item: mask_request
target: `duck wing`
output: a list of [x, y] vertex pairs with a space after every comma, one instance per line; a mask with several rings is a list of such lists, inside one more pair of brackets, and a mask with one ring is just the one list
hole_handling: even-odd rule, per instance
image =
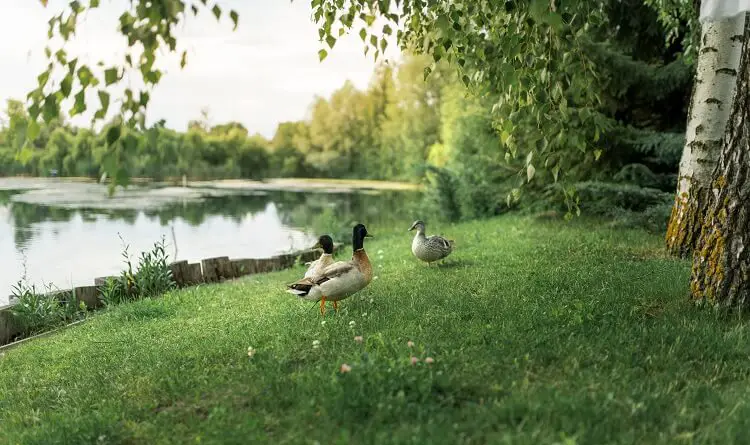
[[441, 236], [435, 235], [428, 237], [424, 242], [431, 248], [444, 251], [448, 251], [452, 250], [454, 242], [453, 240], [449, 240]]
[[320, 284], [331, 279], [339, 277], [348, 273], [356, 269], [356, 265], [351, 261], [340, 261], [332, 264], [325, 268], [317, 279], [315, 284]]

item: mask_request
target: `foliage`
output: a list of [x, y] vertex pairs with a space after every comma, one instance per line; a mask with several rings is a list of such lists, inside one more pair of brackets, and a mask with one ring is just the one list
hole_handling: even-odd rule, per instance
[[[73, 127], [62, 122], [52, 126], [42, 125], [42, 131], [49, 136], [35, 139], [34, 148], [26, 148], [26, 158], [15, 158], [15, 125], [19, 122], [23, 123], [27, 118], [19, 102], [11, 100], [8, 104], [9, 125], [4, 128], [0, 127], [0, 159], [5, 160], [0, 165], [0, 175], [12, 175], [25, 174], [37, 176], [76, 176], [97, 178], [108, 171], [108, 164], [116, 161], [115, 157], [128, 168], [118, 170], [120, 176], [109, 182], [113, 185], [129, 181], [133, 175], [159, 180], [170, 178], [178, 179], [184, 174], [193, 179], [212, 179], [235, 178], [260, 179], [278, 173], [271, 168], [272, 156], [268, 141], [259, 135], [249, 135], [244, 127], [236, 123], [217, 125], [206, 131], [194, 128], [184, 133], [179, 133], [157, 124], [143, 132], [127, 129], [121, 137], [129, 146], [117, 152], [109, 149], [106, 140], [110, 125], [97, 134], [91, 130]], [[293, 168], [283, 172], [293, 176], [300, 173], [302, 168]]]
[[101, 298], [107, 307], [146, 298], [157, 297], [177, 287], [173, 278], [165, 248], [165, 241], [163, 236], [161, 241], [154, 243], [152, 250], [147, 252], [141, 252], [137, 266], [134, 270], [129, 252], [129, 246], [123, 242], [123, 250], [122, 255], [126, 268], [116, 277], [108, 277], [104, 285], [100, 287]]
[[[231, 123], [211, 128], [205, 117], [192, 123], [186, 135], [175, 135], [162, 127], [143, 131], [164, 146], [139, 142], [137, 132], [122, 128], [122, 119], [112, 120], [100, 140], [99, 169], [110, 173], [112, 184], [127, 182], [132, 174], [154, 177], [189, 175], [193, 177], [226, 177], [311, 176], [435, 181], [424, 176], [425, 163], [452, 173], [455, 199], [461, 218], [488, 216], [539, 197], [552, 184], [570, 211], [579, 213], [576, 183], [591, 181], [628, 183], [665, 190], [673, 187], [693, 73], [690, 42], [695, 39], [695, 6], [683, 0], [610, 0], [603, 2], [488, 1], [425, 2], [406, 0], [397, 5], [390, 2], [316, 0], [312, 2], [314, 20], [319, 23], [323, 60], [341, 35], [354, 31], [361, 36], [366, 51], [378, 58], [388, 44], [384, 37], [393, 34], [407, 57], [398, 67], [382, 63], [365, 91], [347, 83], [328, 98], [316, 98], [305, 121], [281, 123], [272, 141], [248, 138], [246, 129]], [[57, 133], [45, 153], [29, 149], [25, 120], [18, 141], [27, 141], [21, 157], [43, 170], [61, 163], [65, 170], [89, 162], [64, 161], [70, 142]], [[161, 12], [135, 5], [125, 15], [136, 18], [148, 13], [165, 15], [167, 25], [183, 19], [184, 2], [170, 0], [175, 9]], [[142, 36], [122, 28], [132, 46], [159, 34], [172, 44], [171, 27], [155, 27]], [[136, 61], [148, 65], [141, 75], [148, 76], [150, 47], [146, 58]], [[42, 124], [38, 138], [52, 138]], [[58, 114], [49, 113], [49, 123], [61, 121]], [[111, 76], [112, 87], [120, 80]]]
[[[71, 291], [61, 291], [50, 285], [45, 286], [45, 292], [39, 292], [34, 284], [28, 285], [25, 271], [23, 276], [12, 288], [11, 301], [14, 305], [11, 310], [14, 321], [21, 329], [21, 336], [26, 337], [56, 328], [84, 317], [86, 312], [86, 307], [83, 301], [79, 303]], [[24, 271], [25, 269], [25, 257], [24, 259]]]
[[160, 242], [154, 243], [153, 249], [149, 252], [142, 252], [139, 258], [137, 269], [133, 276], [136, 291], [140, 298], [155, 297], [175, 288], [176, 284], [173, 279], [166, 251], [164, 237]]
[[[492, 111], [492, 121], [511, 167], [532, 186], [563, 181], [559, 189], [569, 205], [576, 205], [574, 182], [613, 174], [612, 169], [624, 168], [622, 156], [642, 144], [639, 135], [684, 129], [685, 102], [692, 75], [689, 59], [681, 59], [683, 37], [691, 8], [682, 8], [678, 17], [665, 21], [671, 6], [664, 2], [651, 2], [652, 8], [636, 0], [598, 2], [482, 2], [466, 1], [425, 3], [415, 0], [393, 5], [387, 2], [321, 0], [313, 2], [314, 16], [326, 44], [333, 46], [336, 32], [344, 33], [360, 29], [367, 51], [374, 51], [376, 59], [386, 41], [381, 38], [395, 30], [401, 48], [429, 55], [436, 62], [448, 60], [457, 68], [463, 81]], [[495, 192], [506, 192], [508, 201], [518, 199], [521, 188], [496, 187]], [[487, 180], [487, 173], [481, 172], [468, 183], [483, 189]], [[490, 198], [484, 207], [466, 214], [475, 216], [489, 212], [494, 206]], [[629, 140], [621, 138], [627, 129]]]
[[[314, 20], [319, 24], [321, 40], [331, 49], [339, 36], [348, 32], [357, 32], [376, 58], [387, 46], [386, 36], [395, 34], [402, 49], [430, 55], [436, 64], [443, 60], [459, 68], [462, 82], [479, 92], [494, 94], [493, 117], [505, 150], [513, 159], [519, 156], [518, 147], [527, 147], [534, 155], [525, 159], [524, 171], [548, 168], [556, 173], [565, 168], [566, 153], [591, 153], [601, 132], [607, 128], [607, 120], [595, 110], [604, 100], [598, 86], [601, 76], [586, 44], [608, 35], [611, 18], [605, 6], [582, 1], [566, 2], [479, 2], [469, 1], [424, 3], [419, 0], [408, 0], [396, 5], [389, 2], [314, 0], [312, 4]], [[120, 82], [126, 68], [138, 69], [145, 86], [156, 85], [162, 73], [153, 67], [158, 49], [178, 52], [173, 27], [187, 18], [187, 3], [180, 0], [169, 0], [161, 3], [141, 1], [133, 3], [120, 18], [120, 30], [131, 48], [122, 64], [103, 68], [105, 84], [99, 91], [102, 107], [96, 118], [104, 119], [110, 101], [107, 87]], [[81, 84], [71, 115], [85, 109], [85, 89], [97, 86], [101, 79], [86, 66], [77, 67], [76, 58], [69, 61], [64, 51], [49, 50], [50, 66], [39, 78], [39, 85], [30, 95], [31, 133], [36, 133], [35, 119], [40, 115], [48, 122], [60, 115], [60, 102], [70, 95], [75, 85]], [[378, 145], [368, 143], [370, 132], [352, 131], [319, 140], [325, 134], [327, 117], [343, 116], [357, 123], [369, 108], [351, 108], [356, 95], [343, 90], [342, 97], [334, 96], [330, 105], [316, 107], [322, 126], [310, 125], [311, 138], [320, 149], [311, 151], [310, 160], [313, 165], [327, 164], [350, 169], [365, 157], [360, 148]], [[59, 36], [66, 42], [75, 30], [79, 15], [98, 6], [97, 1], [86, 5], [76, 1], [50, 22], [50, 37]], [[148, 104], [149, 94], [126, 89], [122, 107], [131, 126], [139, 122], [143, 126], [142, 112]], [[114, 156], [104, 167], [117, 183], [127, 182], [127, 156]], [[111, 152], [130, 151], [119, 124], [107, 132], [107, 145]], [[58, 90], [46, 84], [50, 76], [59, 71], [66, 72]], [[210, 9], [219, 20], [224, 12], [218, 4]], [[381, 116], [386, 107], [376, 102], [372, 111]], [[236, 27], [238, 18], [236, 13], [229, 14]], [[327, 49], [320, 49], [321, 60], [327, 56]], [[193, 15], [203, 8], [192, 6]], [[424, 69], [425, 74], [435, 70], [431, 66]], [[374, 129], [381, 128], [376, 117]], [[373, 28], [378, 17], [383, 21]]]
[[698, 20], [700, 7], [700, 0], [644, 0], [645, 4], [657, 11], [659, 21], [668, 31], [665, 41], [666, 45], [672, 45], [678, 43], [683, 47], [685, 56], [689, 61], [694, 63], [698, 55], [699, 41], [701, 34], [701, 26]]
[[[430, 232], [448, 234], [461, 246], [451, 264], [430, 270], [411, 255], [407, 230], [379, 232], [366, 244], [379, 278], [359, 294], [341, 303], [338, 315], [329, 310], [323, 326], [314, 306], [287, 295], [279, 285], [299, 277], [303, 267], [222, 284], [183, 289], [158, 299], [136, 301], [92, 318], [86, 325], [35, 342], [33, 347], [14, 348], [0, 358], [0, 443], [95, 443], [100, 436], [110, 443], [188, 443], [199, 437], [203, 443], [492, 443], [547, 444], [556, 443], [658, 444], [684, 440], [710, 444], [743, 443], [747, 412], [742, 408], [747, 380], [747, 338], [750, 328], [745, 321], [705, 317], [685, 302], [690, 264], [661, 256], [662, 238], [636, 230], [615, 230], [584, 221], [540, 223], [530, 218], [508, 217], [450, 225], [432, 224]], [[341, 374], [341, 364], [348, 364], [352, 370]], [[412, 367], [410, 356], [420, 359]]]

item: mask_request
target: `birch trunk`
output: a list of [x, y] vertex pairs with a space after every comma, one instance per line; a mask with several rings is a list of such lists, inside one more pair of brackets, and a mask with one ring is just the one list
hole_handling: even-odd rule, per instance
[[732, 108], [716, 171], [714, 172], [707, 215], [695, 248], [691, 278], [691, 292], [694, 299], [723, 307], [743, 308], [749, 303], [750, 287], [750, 213], [750, 21], [745, 24], [742, 54], [736, 88], [737, 93]]
[[731, 18], [707, 22], [702, 26], [701, 47], [699, 53], [695, 81], [688, 116], [685, 145], [679, 168], [677, 191], [666, 235], [666, 245], [671, 254], [686, 257], [694, 247], [702, 226], [702, 218], [706, 211], [712, 173], [715, 169], [735, 92], [737, 70], [741, 53], [743, 28], [745, 23], [745, 13]]

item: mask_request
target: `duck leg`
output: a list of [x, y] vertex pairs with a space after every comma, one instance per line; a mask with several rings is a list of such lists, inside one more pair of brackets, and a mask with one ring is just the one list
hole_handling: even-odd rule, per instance
[[326, 300], [326, 298], [327, 297], [323, 296], [320, 301], [320, 312], [322, 316], [324, 316], [326, 311], [325, 306]]
[[333, 304], [334, 308], [337, 313], [338, 310], [338, 301], [334, 301]]

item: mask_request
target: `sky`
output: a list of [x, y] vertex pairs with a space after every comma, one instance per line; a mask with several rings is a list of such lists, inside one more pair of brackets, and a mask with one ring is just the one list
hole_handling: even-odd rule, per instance
[[[178, 49], [188, 49], [188, 65], [181, 71], [177, 54], [162, 59], [165, 76], [152, 92], [147, 119], [150, 123], [164, 118], [169, 128], [185, 131], [189, 120], [198, 119], [202, 108], [208, 108], [211, 124], [233, 121], [241, 122], [252, 133], [256, 132], [271, 138], [279, 122], [304, 119], [315, 96], [328, 96], [348, 79], [360, 88], [366, 87], [376, 66], [373, 57], [363, 55], [363, 44], [356, 32], [341, 39], [322, 63], [318, 58], [319, 43], [317, 27], [311, 20], [310, 0], [217, 0], [225, 10], [220, 23], [207, 11], [189, 19], [178, 31]], [[8, 98], [23, 99], [36, 85], [36, 77], [45, 67], [44, 47], [47, 43], [48, 19], [63, 10], [67, 0], [51, 0], [45, 9], [39, 0], [4, 0], [0, 23], [0, 99], [3, 105]], [[113, 62], [122, 60], [127, 43], [117, 30], [118, 17], [129, 5], [129, 0], [102, 0], [100, 8], [87, 13], [73, 42], [68, 42], [65, 47], [70, 59], [74, 56], [92, 65], [98, 61]], [[87, 113], [70, 121], [76, 125], [89, 126], [91, 114], [99, 107], [93, 91]], [[240, 15], [239, 27], [235, 32], [228, 16], [229, 9], [235, 9]], [[393, 61], [399, 56], [395, 41], [391, 41], [386, 55]]]

